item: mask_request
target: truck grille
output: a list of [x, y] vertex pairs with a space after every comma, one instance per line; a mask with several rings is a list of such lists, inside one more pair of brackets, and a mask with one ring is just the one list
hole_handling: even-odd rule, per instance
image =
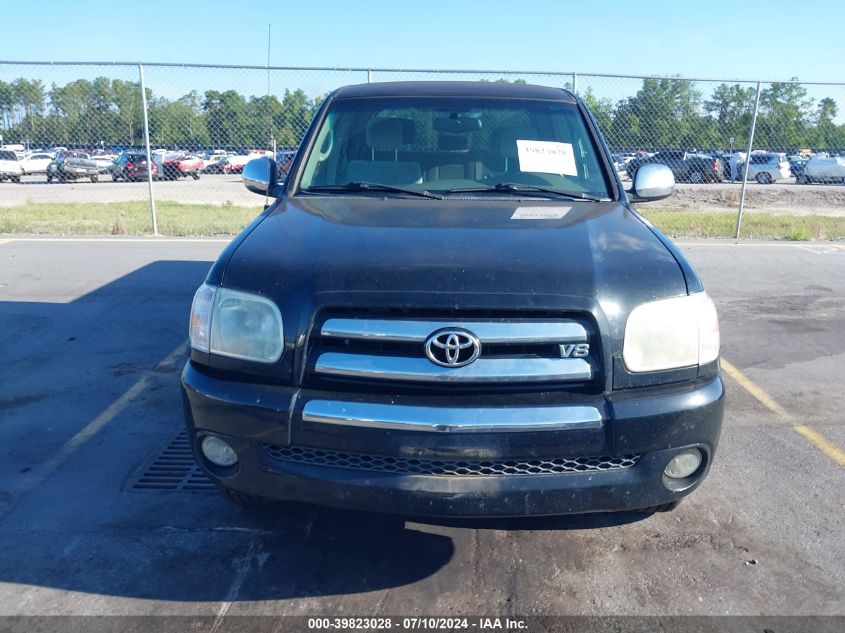
[[[352, 380], [384, 385], [391, 382], [407, 385], [455, 387], [506, 386], [564, 383], [568, 385], [596, 383], [599, 357], [598, 338], [592, 325], [585, 320], [555, 317], [516, 318], [457, 314], [453, 316], [392, 314], [374, 315], [322, 314], [316, 321], [311, 334], [305, 377], [318, 381]], [[455, 344], [460, 349], [443, 349], [448, 344]]]
[[618, 470], [628, 468], [636, 464], [642, 454], [632, 454], [614, 457], [609, 456], [518, 460], [462, 460], [458, 461], [373, 455], [300, 447], [286, 447], [264, 444], [264, 451], [275, 460], [282, 462], [326, 466], [372, 472], [431, 475], [464, 476], [540, 475]]

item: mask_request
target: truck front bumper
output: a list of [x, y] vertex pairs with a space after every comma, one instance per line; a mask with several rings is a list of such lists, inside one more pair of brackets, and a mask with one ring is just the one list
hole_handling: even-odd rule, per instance
[[[189, 361], [182, 374], [182, 390], [187, 429], [198, 461], [211, 478], [226, 487], [262, 497], [354, 509], [414, 515], [471, 517], [549, 515], [638, 509], [673, 502], [692, 492], [707, 475], [718, 443], [724, 407], [724, 388], [719, 376], [679, 387], [621, 392], [610, 397], [596, 396], [592, 402], [564, 403], [555, 411], [578, 410], [557, 426], [529, 425], [525, 431], [484, 423], [476, 427], [460, 427], [468, 411], [488, 411], [498, 405], [509, 412], [523, 411], [532, 422], [553, 397], [547, 394], [481, 401], [460, 398], [460, 408], [442, 407], [444, 403], [427, 399], [422, 408], [418, 399], [388, 421], [382, 413], [403, 400], [390, 396], [377, 403], [364, 402], [361, 395], [303, 391], [288, 387], [236, 382], [209, 374]], [[668, 462], [682, 450], [695, 446], [704, 458], [699, 470], [686, 479], [672, 480], [663, 473]], [[238, 463], [229, 467], [217, 467], [203, 456], [199, 445], [208, 434], [224, 439], [237, 453]], [[442, 411], [445, 423], [426, 428], [423, 420], [411, 419], [421, 412]], [[309, 414], [308, 403], [334, 403], [338, 416]], [[359, 414], [371, 403], [374, 414], [365, 419]], [[599, 422], [589, 411], [598, 411]]]

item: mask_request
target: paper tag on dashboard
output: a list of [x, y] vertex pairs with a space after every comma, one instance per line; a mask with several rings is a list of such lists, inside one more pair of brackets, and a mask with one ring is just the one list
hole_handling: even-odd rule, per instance
[[571, 209], [571, 207], [557, 206], [550, 206], [546, 207], [536, 206], [534, 207], [518, 207], [510, 218], [513, 219], [553, 220], [563, 218]]
[[559, 142], [528, 140], [516, 140], [519, 161], [520, 171], [527, 172], [550, 173], [577, 176], [577, 169], [572, 144]]

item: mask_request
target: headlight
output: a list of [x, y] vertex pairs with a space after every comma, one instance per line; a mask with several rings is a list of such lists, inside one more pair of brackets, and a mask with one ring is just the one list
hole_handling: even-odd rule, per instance
[[665, 370], [705, 364], [718, 359], [720, 342], [718, 319], [714, 303], [705, 292], [691, 295], [646, 303], [638, 306], [630, 313], [626, 324], [623, 347], [623, 362], [630, 372], [643, 372]]
[[278, 307], [270, 300], [261, 296], [203, 284], [196, 292], [192, 306], [189, 330], [191, 346], [198, 351], [247, 360], [266, 363], [276, 362], [281, 356], [283, 349], [283, 323]]

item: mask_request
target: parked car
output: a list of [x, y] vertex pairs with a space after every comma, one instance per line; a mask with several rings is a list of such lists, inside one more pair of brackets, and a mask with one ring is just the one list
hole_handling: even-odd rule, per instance
[[4, 180], [9, 180], [18, 184], [23, 173], [20, 161], [16, 153], [12, 150], [5, 150], [0, 150], [0, 183]]
[[789, 164], [792, 175], [798, 179], [801, 177], [807, 164], [808, 159], [802, 156], [792, 156], [788, 157]]
[[303, 167], [279, 185], [275, 161], [264, 156], [247, 164], [242, 179], [248, 190], [276, 199], [221, 255], [194, 296], [189, 325], [190, 355], [181, 377], [187, 433], [199, 465], [230, 499], [242, 503], [286, 500], [410, 515], [541, 515], [620, 510], [669, 510], [701, 483], [714, 460], [723, 415], [724, 391], [720, 376], [718, 322], [715, 307], [681, 250], [636, 212], [631, 203], [664, 198], [675, 188], [671, 169], [659, 164], [642, 164], [627, 194], [582, 99], [561, 88], [478, 82], [397, 82], [343, 87], [327, 95], [294, 160]]
[[221, 161], [221, 165], [222, 173], [229, 174], [238, 174], [242, 173], [244, 166], [256, 156], [249, 155], [231, 155], [226, 158], [225, 161]]
[[34, 174], [39, 174], [46, 173], [48, 165], [52, 162], [53, 158], [51, 154], [44, 152], [26, 154], [20, 162], [23, 173], [27, 175]]
[[55, 179], [62, 182], [84, 178], [88, 178], [93, 183], [98, 181], [99, 170], [95, 162], [90, 159], [89, 154], [82, 152], [70, 150], [58, 152], [53, 160], [49, 164], [46, 171], [46, 179], [48, 183]]
[[799, 184], [822, 183], [834, 184], [845, 183], [845, 157], [838, 156], [832, 157], [826, 153], [820, 153], [812, 156], [806, 164], [802, 172], [798, 175], [797, 180]]
[[196, 156], [179, 153], [175, 154], [165, 154], [163, 161], [163, 167], [162, 178], [169, 180], [175, 180], [181, 177], [185, 177], [189, 176], [196, 180], [200, 178], [200, 173], [203, 169], [203, 160]]
[[626, 170], [629, 177], [634, 180], [636, 173], [641, 166], [647, 164], [663, 164], [672, 170], [675, 180], [694, 183], [711, 182], [722, 182], [724, 169], [720, 160], [711, 156], [702, 154], [695, 154], [680, 150], [667, 150], [658, 152], [651, 156], [634, 158], [627, 163]]
[[[123, 151], [114, 162], [110, 170], [113, 182], [124, 181], [131, 181], [148, 180], [148, 174], [146, 153], [139, 151]], [[154, 161], [152, 164], [152, 173], [153, 179], [157, 179], [158, 175], [157, 165]]]
[[225, 173], [225, 166], [228, 161], [228, 156], [216, 155], [218, 156], [213, 156], [207, 160], [204, 160], [204, 164], [203, 173], [210, 174], [221, 174]]
[[295, 155], [295, 151], [289, 150], [281, 150], [277, 152], [275, 159], [280, 174], [286, 174], [289, 172], [291, 164]]
[[[770, 184], [782, 180], [788, 179], [792, 177], [792, 173], [790, 169], [790, 165], [784, 153], [777, 153], [759, 152], [750, 154], [748, 170], [748, 180], [753, 179], [762, 184]], [[738, 165], [740, 181], [745, 168], [744, 164]]]
[[108, 154], [94, 154], [89, 157], [96, 165], [100, 174], [105, 174], [109, 173], [116, 157], [116, 155]]
[[203, 173], [215, 173], [215, 168], [217, 169], [216, 173], [223, 173], [219, 171], [219, 165], [217, 168], [213, 167], [222, 160], [228, 157], [224, 151], [216, 150], [213, 152], [207, 152], [202, 156], [203, 160]]

